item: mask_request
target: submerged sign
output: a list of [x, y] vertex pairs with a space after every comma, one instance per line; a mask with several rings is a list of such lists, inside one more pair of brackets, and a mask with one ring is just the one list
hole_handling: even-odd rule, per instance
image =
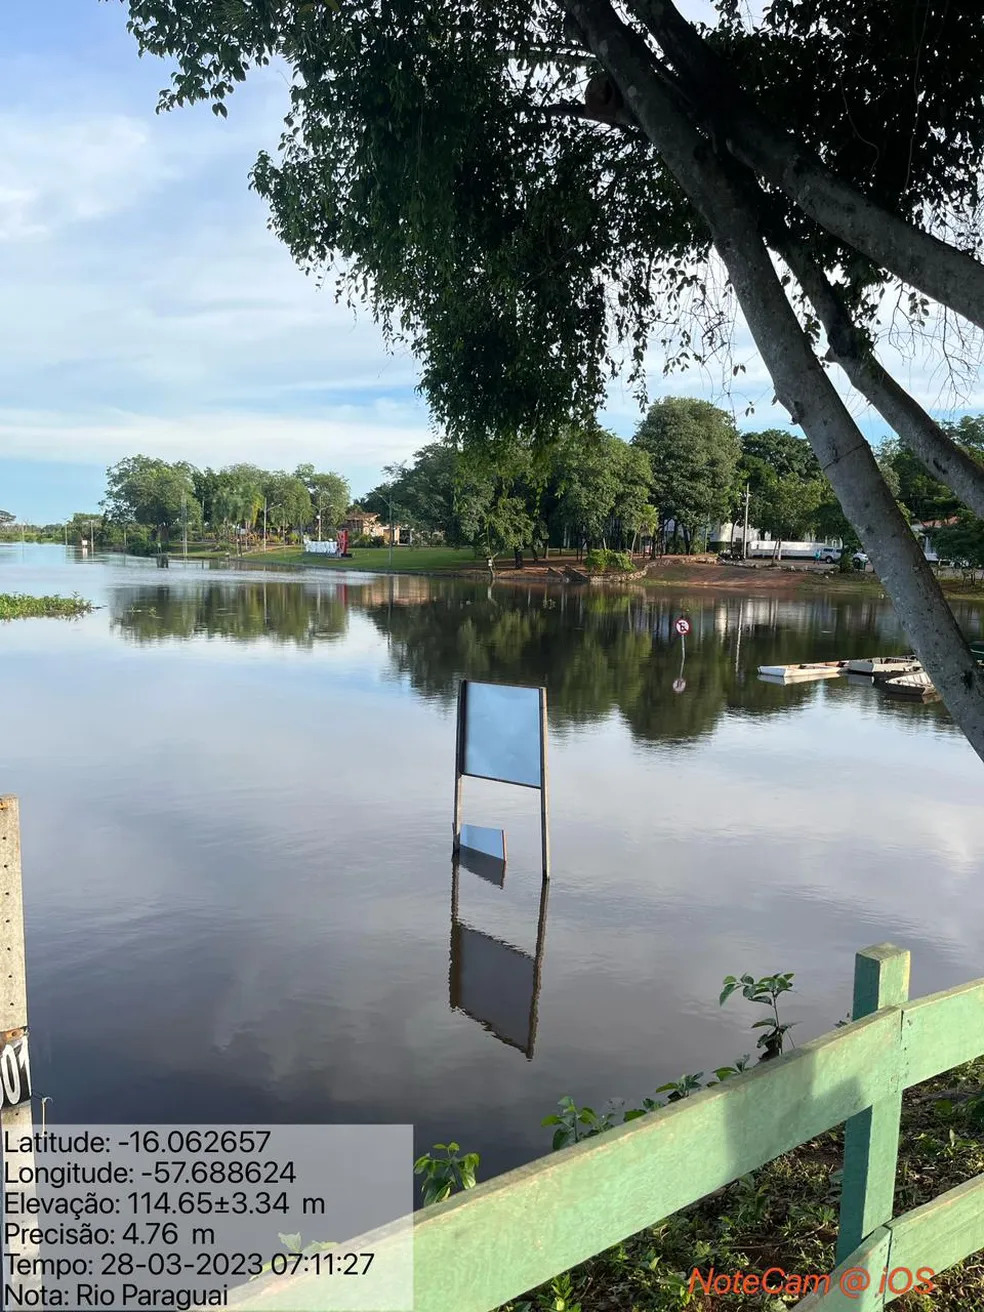
[[545, 878], [549, 873], [549, 852], [547, 811], [546, 688], [493, 684], [462, 680], [459, 686], [456, 755], [454, 842], [456, 852], [467, 846], [504, 865], [506, 857], [504, 831], [477, 826], [461, 826], [461, 779], [467, 776], [540, 790], [541, 800], [542, 871]]

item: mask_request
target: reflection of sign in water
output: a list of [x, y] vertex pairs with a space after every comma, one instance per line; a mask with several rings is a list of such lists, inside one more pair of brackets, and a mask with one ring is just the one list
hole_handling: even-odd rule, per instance
[[475, 1020], [501, 1041], [520, 1050], [532, 1061], [536, 1036], [538, 1006], [544, 949], [549, 881], [545, 876], [541, 882], [535, 949], [533, 955], [462, 923], [458, 917], [460, 870], [456, 859], [452, 866], [451, 941], [449, 982], [450, 1006]]
[[[541, 796], [542, 870], [545, 877], [549, 875], [549, 855], [547, 803], [546, 726], [546, 689], [483, 683], [463, 680], [459, 687], [456, 754], [454, 844], [456, 852], [467, 844], [461, 821], [461, 780], [464, 775], [538, 789]], [[505, 862], [505, 836], [503, 831], [466, 826], [475, 835], [502, 835], [501, 861]], [[477, 849], [488, 855], [499, 856], [486, 841], [481, 841]]]
[[500, 1040], [532, 1056], [534, 1036], [535, 976], [535, 958], [513, 947], [458, 922], [452, 928], [450, 991], [451, 1006], [464, 1012], [488, 1029]]
[[675, 693], [682, 693], [686, 687], [686, 681], [681, 677], [674, 680], [672, 687]]

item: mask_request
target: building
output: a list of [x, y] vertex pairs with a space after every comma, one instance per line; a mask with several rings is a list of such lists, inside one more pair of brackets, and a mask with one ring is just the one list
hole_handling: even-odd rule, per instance
[[374, 538], [383, 538], [386, 533], [386, 528], [381, 523], [378, 515], [370, 512], [358, 511], [349, 515], [340, 526], [349, 533], [351, 538], [369, 537]]
[[932, 563], [937, 563], [939, 559], [933, 543], [933, 534], [939, 529], [952, 526], [959, 522], [957, 516], [953, 516], [945, 520], [920, 521], [913, 522], [910, 526], [917, 539], [926, 559]]
[[352, 540], [367, 537], [388, 546], [392, 534], [395, 545], [410, 545], [412, 537], [411, 531], [407, 526], [397, 525], [391, 526], [383, 522], [377, 514], [360, 510], [349, 515], [340, 526], [348, 532]]

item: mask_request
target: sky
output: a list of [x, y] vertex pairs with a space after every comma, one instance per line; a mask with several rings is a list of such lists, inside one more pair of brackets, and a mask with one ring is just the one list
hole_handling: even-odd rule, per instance
[[[5, 0], [0, 10], [0, 265], [4, 312], [0, 324], [0, 505], [24, 522], [57, 522], [99, 505], [108, 464], [137, 453], [219, 467], [240, 459], [287, 470], [307, 461], [347, 476], [356, 497], [378, 482], [383, 464], [406, 458], [435, 435], [424, 400], [414, 392], [420, 369], [411, 354], [388, 352], [368, 312], [336, 305], [331, 290], [302, 273], [267, 227], [267, 207], [248, 187], [248, 172], [261, 148], [275, 151], [289, 90], [282, 70], [259, 70], [232, 96], [226, 121], [202, 106], [156, 115], [157, 94], [169, 78], [166, 64], [138, 56], [120, 0]], [[735, 412], [740, 428], [788, 427], [744, 324], [738, 323], [733, 357], [748, 368], [730, 397], [719, 374], [662, 374], [662, 360], [650, 355], [650, 396], [699, 395]], [[933, 412], [948, 418], [984, 407], [979, 387], [953, 397], [931, 359], [904, 359], [891, 347], [882, 358]], [[616, 382], [601, 420], [627, 438], [642, 417], [636, 401]], [[886, 427], [854, 400], [851, 406], [867, 436], [879, 437]], [[691, 0], [692, 15], [708, 9], [700, 0]]]

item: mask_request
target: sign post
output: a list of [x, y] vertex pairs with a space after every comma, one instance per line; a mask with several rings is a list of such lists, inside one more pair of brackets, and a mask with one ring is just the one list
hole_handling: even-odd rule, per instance
[[[34, 1149], [23, 1152], [7, 1145], [17, 1143], [23, 1136], [30, 1145], [33, 1136], [32, 1093], [28, 1043], [26, 966], [21, 855], [18, 798], [0, 795], [0, 1130], [2, 1134], [2, 1155], [5, 1179], [17, 1179], [21, 1169], [34, 1170]], [[16, 1257], [37, 1257], [37, 1245], [18, 1247]]]

